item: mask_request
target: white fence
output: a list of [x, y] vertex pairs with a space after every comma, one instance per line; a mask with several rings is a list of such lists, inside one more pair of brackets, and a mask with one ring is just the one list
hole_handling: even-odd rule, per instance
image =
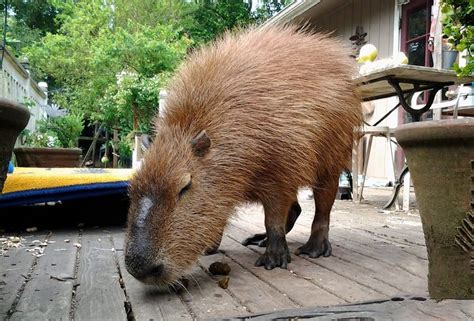
[[0, 97], [10, 99], [21, 103], [30, 102], [34, 103], [34, 106], [29, 107], [31, 115], [29, 122], [26, 128], [32, 131], [36, 130], [36, 120], [46, 118], [47, 94], [47, 87], [45, 83], [39, 83], [45, 85], [40, 87], [36, 81], [31, 77], [29, 71], [25, 69], [17, 59], [6, 49], [4, 53], [0, 48], [0, 57], [3, 55], [2, 69], [0, 73]]

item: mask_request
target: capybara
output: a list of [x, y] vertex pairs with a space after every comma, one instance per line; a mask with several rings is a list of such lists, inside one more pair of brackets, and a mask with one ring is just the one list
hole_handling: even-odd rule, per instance
[[130, 205], [125, 250], [125, 263], [129, 272], [142, 282], [160, 285], [170, 285], [189, 272], [193, 264], [204, 251], [217, 245], [229, 218], [234, 213], [237, 205], [247, 202], [260, 202], [264, 208], [266, 234], [249, 239], [247, 244], [267, 237], [265, 252], [255, 264], [270, 269], [276, 267], [286, 268], [291, 259], [285, 237], [301, 210], [296, 200], [298, 188], [308, 186], [313, 188], [316, 210], [309, 241], [297, 250], [297, 254], [304, 254], [314, 257], [331, 255], [331, 247], [328, 239], [329, 215], [337, 192], [339, 175], [350, 158], [354, 127], [361, 123], [361, 107], [352, 80], [354, 63], [342, 43], [325, 34], [316, 34], [290, 27], [265, 27], [248, 29], [226, 34], [214, 43], [191, 53], [169, 83], [165, 114], [155, 120], [156, 134], [140, 168], [130, 182]]

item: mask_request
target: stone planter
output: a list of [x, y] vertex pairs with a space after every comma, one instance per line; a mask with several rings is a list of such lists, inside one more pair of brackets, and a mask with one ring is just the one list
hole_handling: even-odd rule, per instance
[[81, 148], [43, 148], [24, 147], [20, 148], [15, 148], [14, 152], [17, 160], [18, 166], [25, 167], [79, 167], [82, 153]]
[[472, 238], [472, 227], [474, 223], [474, 119], [458, 119], [412, 123], [400, 126], [395, 132], [395, 136], [405, 152], [414, 186], [423, 226], [428, 254], [429, 264], [428, 284], [430, 296], [435, 299], [451, 298], [456, 299], [474, 299], [474, 276], [471, 258], [473, 249]]
[[10, 161], [15, 142], [17, 137], [27, 124], [30, 116], [28, 109], [15, 102], [6, 99], [0, 98], [0, 192], [2, 191], [5, 179], [7, 174], [9, 161]]

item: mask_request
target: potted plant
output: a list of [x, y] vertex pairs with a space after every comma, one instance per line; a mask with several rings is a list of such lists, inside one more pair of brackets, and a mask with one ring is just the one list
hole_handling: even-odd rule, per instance
[[430, 296], [435, 299], [451, 298], [456, 299], [474, 299], [472, 264], [472, 226], [474, 222], [474, 147], [474, 119], [451, 119], [447, 120], [419, 122], [402, 125], [396, 129], [395, 134], [398, 142], [404, 150], [412, 177], [423, 226], [428, 254], [429, 264], [428, 284]]
[[77, 145], [79, 137], [84, 127], [83, 121], [81, 116], [73, 114], [66, 115], [57, 117], [50, 117], [45, 120], [38, 121], [37, 125], [38, 129], [36, 132], [24, 132], [22, 136], [24, 141], [25, 147], [15, 148], [14, 152], [19, 166], [30, 167], [79, 167], [82, 151]]
[[[474, 210], [474, 119], [451, 119], [411, 123], [400, 126], [395, 130], [395, 137], [404, 150], [412, 177], [423, 226], [429, 261], [428, 285], [430, 296], [435, 299], [474, 299], [474, 276], [472, 269]], [[463, 67], [455, 63], [453, 67], [459, 77], [472, 75], [474, 71], [474, 21], [471, 0], [443, 0], [441, 4], [443, 14], [444, 36], [451, 47], [460, 52], [467, 50], [469, 54]], [[465, 83], [472, 82], [472, 77], [465, 79]]]
[[452, 51], [454, 50], [462, 54], [465, 58], [465, 63], [462, 67], [458, 64], [454, 62], [453, 69], [461, 76], [470, 76], [474, 71], [474, 12], [472, 4], [472, 0], [442, 0], [441, 4], [443, 31], [443, 38], [447, 40], [443, 45], [444, 49], [447, 41]]
[[17, 137], [27, 124], [30, 117], [28, 109], [17, 103], [0, 97], [0, 192], [2, 191], [12, 153]]

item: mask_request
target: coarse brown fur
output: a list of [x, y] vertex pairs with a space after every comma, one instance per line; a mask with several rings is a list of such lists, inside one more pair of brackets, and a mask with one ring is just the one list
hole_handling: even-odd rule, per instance
[[[163, 285], [172, 283], [185, 274], [205, 249], [219, 242], [221, 234], [236, 206], [245, 202], [259, 202], [264, 205], [266, 226], [270, 244], [260, 264], [268, 268], [286, 266], [289, 256], [278, 254], [280, 247], [286, 247], [284, 236], [288, 209], [295, 200], [298, 187], [312, 186], [315, 192], [322, 191], [316, 202], [328, 215], [335, 197], [334, 187], [341, 171], [347, 164], [351, 153], [353, 129], [361, 122], [361, 107], [351, 78], [354, 67], [346, 49], [340, 42], [326, 35], [297, 31], [293, 28], [267, 27], [228, 34], [213, 44], [193, 53], [178, 70], [169, 87], [164, 116], [156, 119], [156, 137], [141, 167], [132, 180], [130, 189], [131, 205], [129, 213], [126, 252], [127, 269], [135, 276], [144, 265], [161, 265], [156, 275], [139, 275], [142, 281]], [[196, 152], [191, 143], [203, 130], [210, 141], [210, 146]], [[329, 222], [329, 218], [313, 222], [313, 234], [322, 234], [320, 225], [324, 225], [326, 236]], [[281, 261], [270, 259], [275, 256], [281, 256]], [[315, 235], [313, 242], [320, 243]]]

